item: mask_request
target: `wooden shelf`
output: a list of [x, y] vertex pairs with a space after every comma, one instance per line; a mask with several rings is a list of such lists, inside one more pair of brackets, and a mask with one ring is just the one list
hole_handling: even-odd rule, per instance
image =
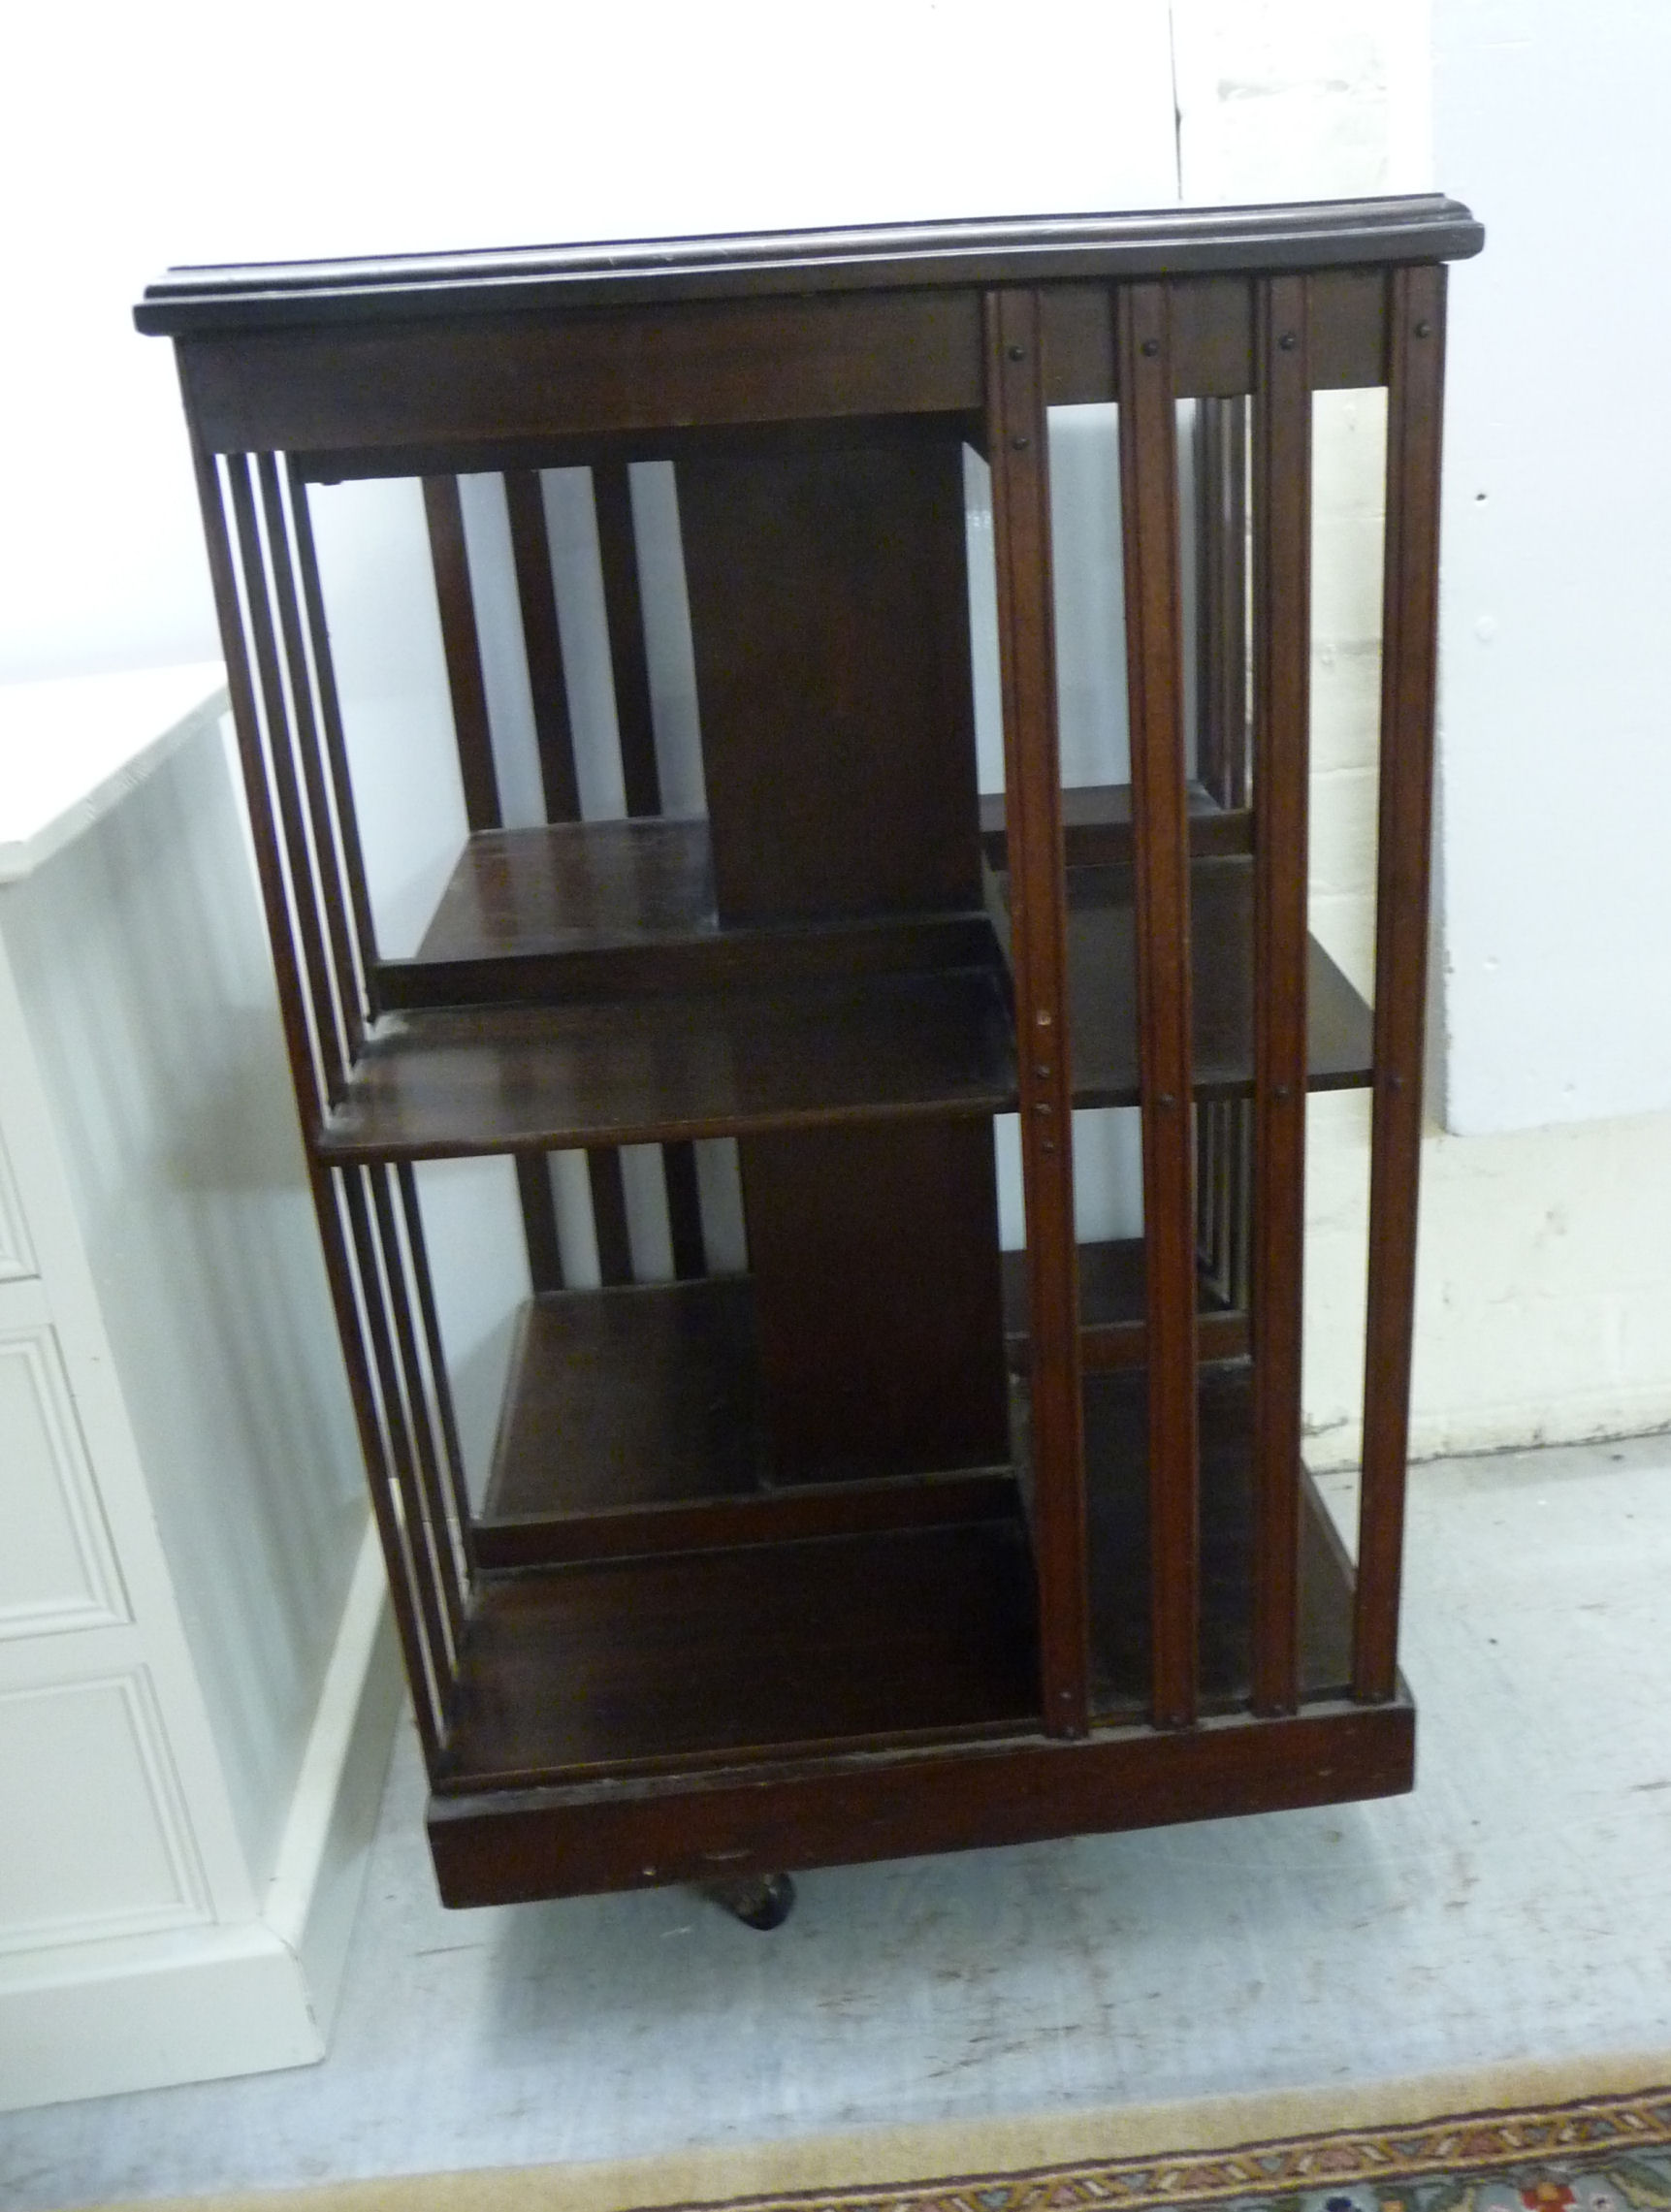
[[[1012, 1110], [1017, 1102], [1012, 1024], [998, 943], [986, 915], [955, 914], [725, 930], [714, 919], [706, 824], [650, 820], [482, 834], [468, 841], [415, 959], [379, 968], [381, 995], [403, 1006], [377, 1018], [319, 1147], [332, 1160], [457, 1154], [660, 1140], [932, 1114], [969, 1116]], [[1070, 870], [1069, 946], [1076, 1106], [1131, 1106], [1140, 1101], [1134, 934], [1128, 870], [1111, 865]], [[1252, 866], [1235, 854], [1199, 858], [1191, 868], [1197, 1098], [1245, 1096], [1252, 1073]], [[1312, 943], [1308, 981], [1312, 1088], [1353, 1087], [1371, 1079], [1372, 1016], [1334, 962]]]
[[844, 1745], [881, 1747], [929, 1738], [974, 1738], [1038, 1722], [1032, 1568], [1020, 1527], [1014, 1523], [897, 1531], [483, 1577], [465, 1637], [454, 1719], [437, 1786], [445, 1793], [538, 1783], [580, 1775], [770, 1757]]
[[[1132, 794], [1129, 785], [1066, 785], [1060, 793], [1066, 862], [1070, 868], [1129, 863], [1133, 850]], [[1187, 788], [1191, 852], [1194, 858], [1245, 854], [1251, 851], [1251, 814], [1245, 810], [1221, 808], [1203, 784], [1193, 782]], [[980, 802], [980, 825], [985, 860], [1000, 873], [1008, 866], [1005, 797], [1002, 793], [982, 795]]]
[[386, 1015], [371, 1026], [342, 1105], [328, 1116], [317, 1146], [328, 1160], [417, 1158], [690, 1138], [912, 1117], [990, 1115], [1014, 1105], [1015, 1079], [1011, 1019], [1002, 978], [995, 969], [965, 970], [550, 1007], [485, 1007]]
[[996, 965], [999, 955], [989, 919], [980, 912], [838, 917], [774, 926], [722, 924], [717, 912], [711, 835], [706, 819], [651, 817], [477, 832], [462, 850], [415, 956], [377, 964], [377, 1003], [388, 1010], [508, 1003], [553, 1003], [677, 993]]
[[[1149, 1692], [1148, 1520], [1145, 1375], [1137, 1370], [1087, 1375], [1084, 1388], [1092, 1626], [1097, 1709], [1122, 1720], [1146, 1708]], [[1237, 1361], [1200, 1369], [1201, 1683], [1204, 1711], [1227, 1712], [1245, 1702], [1251, 1682], [1251, 1365]], [[1345, 1693], [1351, 1675], [1352, 1570], [1309, 1477], [1302, 1481], [1301, 1566], [1301, 1690], [1307, 1699]]]
[[[1068, 928], [1074, 1104], [1084, 1107], [1138, 1105], [1140, 1099], [1134, 922], [1128, 872], [1112, 866], [1070, 871]], [[1251, 1091], [1253, 1052], [1253, 876], [1251, 860], [1230, 857], [1197, 860], [1190, 871], [1194, 1000], [1194, 1091], [1199, 1101], [1242, 1096]], [[1322, 946], [1308, 942], [1309, 1088], [1320, 1090], [1360, 1087], [1372, 1079], [1373, 1021], [1368, 1009]]]
[[473, 1528], [477, 1562], [492, 1569], [800, 1539], [876, 1529], [1014, 1518], [1019, 1503], [1009, 1468], [901, 1476], [882, 1470], [841, 1481], [772, 1488], [752, 1282], [720, 1276], [683, 1283], [549, 1294], [523, 1307], [489, 1485]]
[[[1141, 1238], [1084, 1242], [1077, 1247], [1082, 1361], [1087, 1368], [1141, 1366], [1145, 1357], [1145, 1247]], [[1199, 1286], [1198, 1357], [1204, 1362], [1246, 1357], [1248, 1349], [1247, 1314], [1228, 1306], [1204, 1280]], [[1028, 1298], [1025, 1251], [1003, 1254], [1004, 1298], [1007, 1339], [1012, 1368], [1025, 1372], [1028, 1357]]]

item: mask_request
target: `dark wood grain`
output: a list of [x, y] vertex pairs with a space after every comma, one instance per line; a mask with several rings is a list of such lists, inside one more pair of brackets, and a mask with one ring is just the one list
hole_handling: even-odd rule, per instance
[[647, 305], [710, 297], [787, 294], [827, 312], [830, 293], [1102, 280], [1464, 258], [1481, 250], [1484, 234], [1465, 208], [1437, 194], [1343, 202], [946, 222], [380, 258], [175, 270], [148, 288], [134, 316], [141, 331], [172, 335], [193, 332], [451, 318], [593, 304]]
[[[1132, 857], [1131, 789], [1129, 785], [1065, 785], [1060, 799], [1065, 856], [1068, 869], [1129, 864]], [[1191, 782], [1187, 794], [1191, 857], [1224, 857], [1252, 851], [1251, 817], [1240, 803], [1227, 810], [1203, 784]], [[1001, 871], [1006, 865], [1006, 813], [1003, 793], [984, 794], [980, 802], [982, 844], [989, 865]]]
[[251, 664], [250, 641], [244, 624], [219, 465], [193, 432], [192, 452], [213, 596], [222, 645], [262, 899], [273, 962], [279, 1011], [299, 1114], [305, 1129], [315, 1123], [325, 1101], [308, 1033], [307, 1003], [299, 948], [291, 932], [283, 861]]
[[594, 999], [996, 964], [990, 922], [977, 912], [838, 917], [812, 924], [722, 925], [716, 907], [709, 828], [705, 819], [659, 818], [565, 824], [477, 833], [463, 850], [414, 957], [378, 965], [380, 1001], [390, 1009]]
[[594, 1147], [589, 1151], [586, 1164], [601, 1283], [608, 1288], [632, 1282], [633, 1265], [623, 1171], [618, 1150], [612, 1147]]
[[530, 1785], [562, 1775], [642, 1772], [862, 1742], [871, 1747], [988, 1732], [1037, 1718], [1031, 1574], [1018, 1526], [999, 1522], [615, 1561], [483, 1580], [466, 1641], [443, 1786], [452, 1791]]
[[786, 1484], [998, 1464], [1011, 1458], [992, 1135], [985, 1121], [822, 1130], [752, 1138], [740, 1148], [751, 1266], [758, 1297], [762, 1374], [774, 1479]]
[[423, 494], [467, 825], [471, 832], [498, 826], [501, 817], [460, 496], [455, 476], [426, 476]]
[[466, 1586], [452, 1524], [453, 1498], [448, 1484], [446, 1440], [438, 1415], [436, 1398], [447, 1389], [444, 1366], [432, 1372], [424, 1356], [429, 1345], [414, 1308], [417, 1298], [409, 1248], [402, 1234], [403, 1222], [397, 1208], [398, 1171], [384, 1165], [367, 1171], [372, 1232], [386, 1288], [386, 1301], [398, 1391], [404, 1407], [403, 1428], [409, 1440], [411, 1484], [419, 1509], [416, 1518], [407, 1518], [407, 1541], [425, 1550], [424, 1577], [438, 1590], [449, 1640], [456, 1651], [466, 1596]]
[[[455, 476], [425, 477], [425, 506], [467, 826], [472, 833], [495, 832], [502, 820], [460, 493]], [[562, 1280], [554, 1193], [543, 1158], [532, 1154], [518, 1160], [517, 1177], [530, 1274], [536, 1289], [556, 1288]], [[542, 640], [537, 565], [546, 539], [541, 515], [537, 545], [530, 544], [526, 480], [517, 497], [506, 483], [524, 623], [533, 622], [530, 681], [550, 680], [550, 670], [539, 667]], [[542, 776], [546, 773], [546, 739], [553, 734], [549, 703], [540, 741]], [[378, 1005], [391, 1007], [400, 1001], [378, 983]], [[561, 787], [562, 759], [554, 755], [552, 769]], [[551, 637], [543, 640], [548, 648], [555, 640], [555, 609], [552, 605]], [[550, 598], [549, 557], [547, 553], [545, 597]]]
[[1207, 1718], [1197, 1731], [1165, 1736], [1141, 1724], [1099, 1728], [1085, 1739], [1012, 1736], [985, 1746], [948, 1745], [882, 1757], [860, 1752], [603, 1792], [594, 1786], [431, 1799], [428, 1831], [444, 1903], [469, 1906], [965, 1848], [1382, 1797], [1410, 1789], [1414, 1772], [1414, 1713], [1403, 1699], [1379, 1708], [1329, 1704], [1289, 1719]]
[[706, 1243], [701, 1210], [696, 1157], [692, 1143], [687, 1140], [663, 1144], [662, 1153], [670, 1239], [675, 1277], [681, 1281], [698, 1278], [707, 1272]]
[[541, 1152], [524, 1152], [514, 1155], [519, 1202], [522, 1212], [531, 1289], [536, 1295], [561, 1291], [565, 1281], [548, 1159]]
[[328, 1008], [339, 1031], [344, 1058], [351, 1062], [363, 1038], [364, 1010], [342, 854], [337, 838], [315, 698], [315, 689], [297, 582], [290, 513], [280, 487], [280, 472], [275, 456], [264, 454], [256, 458], [273, 604], [283, 646], [296, 755], [306, 810], [312, 877], [317, 888], [319, 917], [336, 991]]
[[571, 821], [579, 818], [580, 805], [564, 666], [558, 618], [543, 495], [537, 471], [513, 468], [504, 472], [503, 482], [545, 812], [550, 821]]
[[762, 1395], [755, 1285], [740, 1277], [539, 1298], [524, 1308], [488, 1490], [474, 1529], [477, 1558], [490, 1569], [784, 1541], [883, 1528], [1011, 1518], [1017, 1512], [1014, 1480], [1006, 1468], [770, 1488], [772, 1450]]
[[1293, 1711], [1300, 1693], [1299, 1559], [1304, 1219], [1304, 1115], [1307, 1074], [1307, 949], [1310, 638], [1311, 419], [1306, 285], [1301, 276], [1283, 276], [1261, 283], [1257, 291], [1258, 383], [1253, 419], [1254, 524], [1255, 1104], [1251, 1317], [1254, 1358], [1253, 1703], [1262, 1714]]
[[619, 740], [627, 815], [652, 816], [660, 813], [661, 801], [628, 469], [625, 463], [594, 466], [592, 472]]
[[336, 1103], [343, 1096], [346, 1074], [346, 1040], [335, 999], [318, 882], [305, 822], [289, 707], [279, 668], [278, 648], [247, 457], [238, 456], [225, 464], [243, 581], [245, 604], [266, 743], [261, 774], [274, 808], [282, 841], [282, 872], [288, 893], [281, 892], [278, 910], [293, 925], [305, 990], [305, 1026], [320, 1086], [327, 1100]]
[[414, 1562], [406, 1547], [370, 1338], [368, 1295], [375, 1288], [362, 1279], [347, 1217], [348, 1193], [361, 1171], [337, 1172], [310, 1160], [309, 1172], [326, 1270], [361, 1447], [373, 1519], [384, 1556], [390, 1599], [426, 1770], [433, 1780], [438, 1769], [448, 1717], [449, 1674], [438, 1674], [430, 1661]]
[[1392, 279], [1376, 939], [1375, 1060], [1369, 1195], [1369, 1263], [1355, 1690], [1365, 1700], [1395, 1694], [1414, 1302], [1431, 813], [1445, 292], [1445, 271], [1427, 267], [1397, 271]]
[[[1085, 1386], [1093, 1640], [1098, 1712], [1134, 1718], [1149, 1701], [1152, 1667], [1152, 1610], [1147, 1564], [1152, 1555], [1145, 1405], [1150, 1380], [1140, 1370], [1089, 1374]], [[1201, 1589], [1199, 1692], [1204, 1711], [1226, 1711], [1257, 1700], [1254, 1408], [1251, 1365], [1239, 1361], [1202, 1366], [1199, 1385]], [[1353, 1594], [1351, 1574], [1331, 1533], [1327, 1513], [1307, 1478], [1296, 1486], [1296, 1690], [1307, 1699], [1347, 1695], [1351, 1672]]]
[[[1097, 1240], [1077, 1246], [1081, 1358], [1085, 1371], [1141, 1366], [1146, 1359], [1144, 1245], [1141, 1238]], [[1245, 1313], [1226, 1309], [1205, 1278], [1199, 1283], [1198, 1349], [1202, 1362], [1245, 1359], [1249, 1349]], [[1025, 1373], [1030, 1362], [1025, 1254], [1007, 1251], [1002, 1258], [1008, 1353], [1012, 1372]]]
[[534, 1299], [523, 1309], [489, 1485], [479, 1519], [481, 1525], [544, 1514], [588, 1513], [747, 1495], [758, 1489], [767, 1467], [753, 1286], [744, 1278], [721, 1278], [689, 1285], [634, 1285], [601, 1294], [575, 1291]]
[[1043, 303], [1037, 292], [1001, 289], [986, 299], [987, 444], [991, 460], [1004, 735], [1010, 905], [1027, 1249], [1032, 1443], [1032, 1516], [1041, 1610], [1041, 1660], [1046, 1728], [1076, 1735], [1087, 1726], [1088, 1651], [1077, 1275], [1075, 1251], [1072, 1151], [1073, 1041], [1069, 1030], [1064, 853], [1058, 748]]
[[374, 1181], [384, 1172], [380, 1167], [352, 1170], [337, 1179], [361, 1298], [365, 1344], [375, 1388], [375, 1407], [381, 1434], [379, 1455], [389, 1507], [387, 1537], [395, 1546], [390, 1580], [400, 1577], [411, 1593], [421, 1653], [420, 1677], [434, 1712], [438, 1739], [444, 1744], [456, 1683], [456, 1631], [462, 1624], [460, 1612], [438, 1575], [416, 1461], [411, 1419], [397, 1363], [393, 1305], [402, 1291], [384, 1268], [370, 1198]]
[[283, 331], [186, 340], [180, 351], [194, 414], [211, 450], [346, 451], [523, 443], [523, 466], [557, 439], [686, 426], [962, 413], [980, 405], [979, 318], [974, 294], [937, 294], [834, 298], [814, 306], [769, 301], [689, 306], [662, 316], [588, 315], [562, 322], [517, 314], [474, 322], [364, 331]]
[[[1186, 277], [1171, 285], [1173, 319], [1172, 357], [1173, 388], [1175, 398], [1220, 399], [1251, 393], [1255, 382], [1253, 285], [1245, 276]], [[1385, 382], [1387, 272], [1371, 267], [1319, 270], [1311, 278], [1316, 341], [1311, 370], [1314, 389], [1369, 387]], [[1118, 373], [1105, 284], [1059, 282], [1044, 294], [1049, 375], [1047, 398], [1052, 405], [1105, 402], [1118, 399]]]
[[1374, 387], [1386, 383], [1389, 324], [1389, 272], [1383, 268], [1343, 269], [1314, 272], [1306, 280], [1309, 335], [1309, 378], [1313, 390]]
[[1116, 294], [1116, 345], [1121, 387], [1120, 442], [1133, 796], [1137, 993], [1141, 1091], [1147, 1310], [1153, 1716], [1161, 1726], [1188, 1725], [1196, 1715], [1199, 1525], [1195, 1387], [1196, 1370], [1192, 1093], [1193, 1049], [1190, 873], [1183, 746], [1177, 460], [1167, 287], [1135, 284]]
[[736, 456], [680, 464], [677, 479], [691, 609], [719, 916], [727, 924], [977, 908], [980, 897], [961, 446], [952, 438], [929, 445], [842, 445], [811, 454]]
[[1012, 1108], [1016, 1092], [1010, 1016], [996, 977], [988, 970], [675, 998], [543, 1009], [510, 1007], [388, 1016], [371, 1026], [343, 1106], [318, 1134], [321, 1152], [330, 1157], [423, 1157], [653, 1141], [910, 1115], [975, 1116]]
[[[1113, 871], [1074, 871], [1070, 875], [1069, 948], [1075, 1063], [1074, 1103], [1077, 1106], [1127, 1106], [1141, 1103], [1138, 1047], [1135, 922], [1130, 878]], [[1191, 871], [1191, 1059], [1196, 1099], [1234, 1098], [1250, 1091], [1253, 1072], [1253, 875], [1247, 861], [1197, 862]], [[1309, 1039], [1309, 1084], [1312, 1089], [1357, 1088], [1367, 1082], [1372, 1062], [1370, 1014], [1361, 999], [1325, 950], [1312, 940], [1307, 948], [1306, 1016]]]
[[286, 459], [297, 560], [308, 636], [318, 690], [321, 734], [327, 761], [353, 922], [363, 988], [367, 991], [370, 1011], [377, 1011], [371, 970], [376, 956], [376, 940], [356, 807], [348, 765], [339, 696], [324, 604], [306, 484], [293, 457]]
[[448, 1510], [467, 1579], [474, 1565], [471, 1532], [471, 1508], [446, 1354], [441, 1332], [416, 1174], [410, 1163], [400, 1163], [395, 1170], [404, 1234], [410, 1257], [410, 1279], [417, 1305], [417, 1322], [422, 1330], [429, 1372], [433, 1380]]

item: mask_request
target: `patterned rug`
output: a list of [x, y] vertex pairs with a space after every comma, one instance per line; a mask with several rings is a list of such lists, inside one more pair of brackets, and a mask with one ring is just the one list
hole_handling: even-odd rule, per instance
[[1305, 2134], [1200, 2155], [1132, 2157], [911, 2184], [737, 2197], [682, 2206], [680, 2212], [1138, 2212], [1211, 2205], [1221, 2212], [1671, 2212], [1671, 2088], [1524, 2111], [1473, 2114], [1399, 2128]]
[[[1021, 2124], [996, 2122], [931, 2137], [877, 2134], [606, 2166], [547, 2166], [400, 2176], [126, 2204], [119, 2212], [1671, 2212], [1671, 2086], [1609, 2090], [1560, 2101], [1533, 2102], [1532, 2068], [1517, 2079], [1528, 2101], [1434, 2120], [1410, 2116], [1434, 2108], [1416, 2084], [1387, 2086], [1380, 2124], [1254, 2135], [1280, 2123], [1277, 2107], [1255, 2099]], [[1310, 2092], [1287, 2105], [1295, 2121], [1350, 2111], [1345, 2097]], [[1190, 2136], [1213, 2149], [1157, 2149]], [[1633, 2079], [1667, 2080], [1663, 2063]]]

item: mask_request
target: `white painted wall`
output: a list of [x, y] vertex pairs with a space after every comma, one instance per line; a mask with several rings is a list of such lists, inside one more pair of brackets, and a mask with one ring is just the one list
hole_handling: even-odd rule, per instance
[[213, 730], [172, 753], [61, 856], [6, 890], [6, 941], [91, 1270], [246, 1858], [258, 1883], [272, 1872], [367, 1516], [364, 1483], [293, 1110], [260, 911], [250, 885], [230, 766]]
[[1166, 0], [1037, 0], [1017, 39], [988, 0], [852, 0], [837, 13], [760, 0], [639, 0], [594, 9], [480, 0], [463, 37], [453, 9], [296, 0], [278, 16], [194, 0], [161, 0], [140, 12], [67, 0], [8, 24], [7, 76], [30, 94], [13, 103], [0, 143], [0, 205], [14, 210], [6, 254], [15, 337], [0, 362], [0, 418], [13, 426], [0, 544], [0, 680], [211, 657], [214, 635], [169, 345], [134, 335], [128, 313], [144, 283], [169, 263], [637, 236], [792, 224], [1142, 205], [1174, 177]]
[[[335, 9], [300, 0], [277, 42], [264, 19], [171, 0], [137, 16], [82, 8], [38, 11], [12, 35], [13, 66], [38, 91], [0, 143], [6, 204], [31, 211], [8, 257], [28, 326], [0, 368], [0, 401], [17, 425], [0, 537], [0, 674], [165, 662], [214, 649], [168, 347], [133, 336], [126, 310], [145, 277], [170, 261], [986, 211], [1234, 200], [1444, 186], [1476, 200], [1492, 242], [1455, 280], [1443, 720], [1444, 1096], [1455, 1128], [1487, 1131], [1571, 1119], [1569, 1132], [1429, 1141], [1415, 1433], [1430, 1450], [1671, 1421], [1671, 1285], [1636, 1217], [1668, 1179], [1668, 1039], [1666, 985], [1645, 950], [1663, 937], [1671, 872], [1654, 865], [1667, 772], [1647, 689], [1656, 483], [1652, 411], [1634, 397], [1660, 309], [1630, 261], [1643, 220], [1614, 222], [1618, 245], [1565, 230], [1559, 195], [1586, 147], [1614, 206], [1656, 208], [1655, 95], [1667, 33], [1657, 9], [1535, 0], [1045, 0], [1001, 47], [986, 1], [863, 0], [831, 18], [752, 0], [578, 13], [492, 0], [473, 15], [468, 57], [435, 68], [440, 12]], [[1362, 405], [1319, 438], [1315, 926], [1354, 974], [1366, 974], [1365, 880], [1375, 673], [1376, 411]], [[1314, 1287], [1358, 1282], [1365, 1157], [1357, 1107], [1335, 1102], [1315, 1114]], [[1312, 1298], [1311, 1419], [1348, 1456], [1359, 1382], [1336, 1327], [1350, 1306], [1333, 1294]], [[1561, 376], [1608, 357], [1627, 366], [1576, 416], [1533, 371], [1544, 352]], [[1552, 351], [1537, 269], [1559, 265], [1567, 343]], [[478, 1345], [504, 1286], [448, 1322], [458, 1342]], [[1585, 561], [1541, 558], [1556, 520]], [[679, 676], [661, 670], [658, 721], [679, 713]], [[1100, 1205], [1130, 1189], [1110, 1150]], [[1436, 164], [1429, 27], [1439, 54]], [[1081, 1143], [1087, 1204], [1096, 1146]]]
[[1435, 0], [1435, 141], [1447, 185], [1480, 208], [1491, 232], [1488, 255], [1458, 285], [1447, 428], [1443, 795], [1445, 1122], [1458, 1133], [1484, 1134], [1671, 1109], [1671, 704], [1664, 683], [1665, 516], [1671, 504], [1671, 456], [1656, 398], [1656, 378], [1671, 342], [1671, 304], [1654, 256], [1671, 214], [1663, 107], [1671, 60], [1671, 13], [1652, 0]]
[[[1664, 307], [1633, 257], [1668, 198], [1652, 86], [1662, 80], [1668, 24], [1657, 8], [1583, 9], [1578, 0], [1433, 0], [1436, 102], [1425, 11], [1395, 0], [1176, 0], [1183, 189], [1191, 201], [1441, 187], [1471, 203], [1488, 229], [1485, 256], [1453, 272], [1441, 624], [1438, 1065], [1430, 1107], [1466, 1137], [1430, 1125], [1424, 1149], [1411, 1446], [1421, 1456], [1655, 1428], [1671, 1419], [1671, 1113], [1634, 1110], [1663, 1103], [1671, 992], [1653, 951], [1671, 919], [1671, 870], [1655, 859], [1671, 753], [1648, 712], [1656, 511], [1667, 463], [1624, 368], [1575, 412], [1553, 381], [1605, 361], [1645, 363]], [[1361, 983], [1369, 980], [1382, 410], [1352, 399], [1320, 400], [1315, 456], [1312, 927]], [[1313, 1466], [1349, 1465], [1359, 1452], [1367, 1163], [1367, 1102], [1351, 1094], [1310, 1104], [1305, 1399]], [[1605, 200], [1625, 216], [1581, 224], [1561, 204]], [[1556, 558], [1558, 532], [1583, 559]]]

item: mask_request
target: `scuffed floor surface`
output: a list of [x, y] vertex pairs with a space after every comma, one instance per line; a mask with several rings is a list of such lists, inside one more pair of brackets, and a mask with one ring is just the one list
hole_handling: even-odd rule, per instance
[[[1413, 1477], [1404, 1664], [1419, 1702], [1419, 1789], [1387, 1803], [802, 1875], [795, 1914], [777, 1935], [756, 1936], [682, 1891], [448, 1915], [437, 1907], [421, 1830], [422, 1776], [408, 1737], [397, 1754], [332, 2053], [319, 2068], [0, 2117], [0, 2201], [15, 2212], [112, 2198], [475, 2166], [618, 2158], [815, 2132], [1377, 2080], [1461, 2068], [1671, 2048], [1671, 1439], [1661, 1437], [1430, 1465]], [[1350, 1506], [1350, 1483], [1331, 1481], [1331, 1502]]]

